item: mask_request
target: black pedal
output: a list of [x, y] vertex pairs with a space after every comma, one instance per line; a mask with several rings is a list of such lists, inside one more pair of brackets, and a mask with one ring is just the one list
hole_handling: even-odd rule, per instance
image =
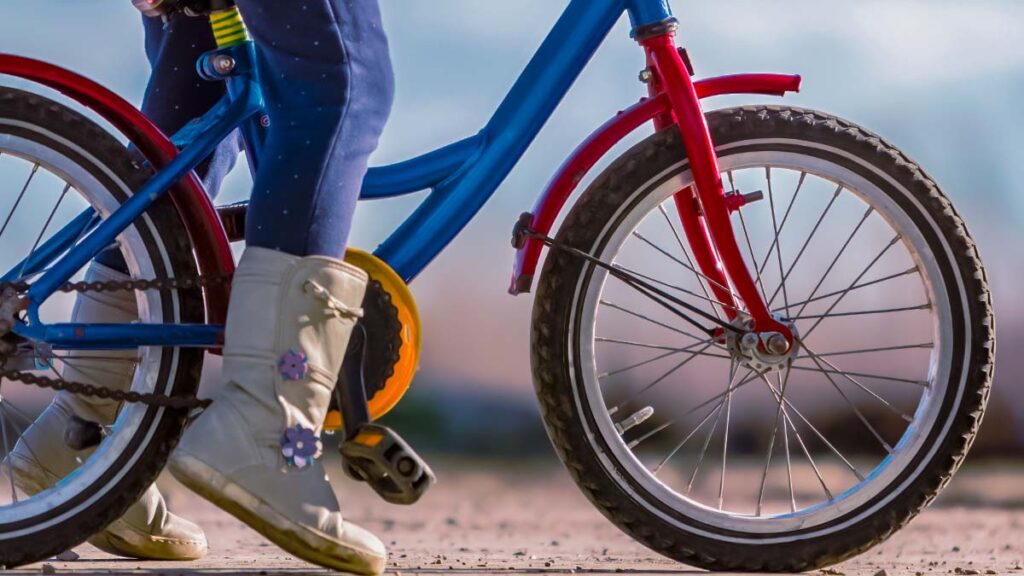
[[396, 504], [412, 504], [419, 500], [435, 481], [435, 476], [430, 468], [397, 433], [385, 426], [370, 422], [364, 374], [368, 357], [366, 328], [360, 323], [354, 328], [335, 390], [335, 396], [341, 410], [344, 425], [345, 439], [338, 448], [344, 459], [345, 474], [358, 481], [365, 481], [386, 501]]
[[346, 473], [354, 479], [367, 482], [382, 498], [391, 503], [408, 505], [417, 502], [436, 480], [431, 469], [396, 432], [383, 425], [367, 423], [360, 426], [354, 435], [346, 439], [340, 447], [340, 452], [345, 460]]

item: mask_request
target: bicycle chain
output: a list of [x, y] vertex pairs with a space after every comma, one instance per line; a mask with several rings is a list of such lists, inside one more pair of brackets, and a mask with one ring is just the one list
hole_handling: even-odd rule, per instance
[[[194, 396], [170, 396], [163, 394], [116, 390], [79, 382], [28, 373], [18, 370], [4, 368], [8, 356], [0, 353], [0, 378], [12, 380], [42, 388], [127, 403], [139, 403], [151, 406], [175, 409], [204, 409], [211, 405], [212, 400], [199, 398]], [[188, 277], [180, 278], [66, 282], [57, 289], [66, 293], [102, 292], [191, 289], [209, 287], [230, 283], [231, 276], [215, 277]], [[31, 285], [24, 282], [0, 282], [0, 293], [6, 296], [26, 292]]]

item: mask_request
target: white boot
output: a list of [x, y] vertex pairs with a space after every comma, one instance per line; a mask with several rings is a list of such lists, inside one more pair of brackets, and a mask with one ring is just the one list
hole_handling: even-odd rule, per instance
[[[19, 487], [31, 495], [51, 487], [87, 460], [94, 448], [76, 452], [65, 445], [64, 432], [71, 415], [108, 426], [115, 420], [120, 405], [116, 401], [59, 392], [49, 406], [22, 435], [7, 460]], [[207, 541], [200, 527], [169, 512], [161, 495], [155, 486], [150, 486], [125, 514], [89, 540], [91, 544], [111, 554], [142, 559], [173, 560], [191, 560], [203, 557], [207, 550]], [[74, 364], [65, 364], [62, 377], [69, 380], [122, 390], [130, 388], [134, 369], [134, 363], [111, 358], [133, 358], [137, 351], [76, 351]], [[128, 323], [138, 319], [135, 295], [131, 292], [86, 292], [78, 296], [72, 316], [74, 322], [93, 323]], [[86, 281], [126, 280], [125, 275], [94, 262], [86, 272]], [[103, 357], [95, 360], [85, 359], [90, 355]]]
[[382, 542], [368, 531], [344, 520], [322, 464], [320, 434], [332, 390], [360, 309], [367, 281], [364, 270], [328, 257], [299, 257], [251, 246], [243, 255], [234, 276], [225, 337], [223, 373], [226, 385], [209, 409], [187, 430], [168, 467], [179, 481], [244, 522], [287, 551], [307, 561], [340, 570], [366, 574], [380, 574], [387, 558]]

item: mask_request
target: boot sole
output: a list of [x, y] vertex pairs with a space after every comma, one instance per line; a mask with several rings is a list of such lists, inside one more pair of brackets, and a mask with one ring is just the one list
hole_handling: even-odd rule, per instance
[[196, 458], [186, 455], [175, 455], [167, 467], [174, 477], [188, 488], [249, 526], [292, 555], [312, 563], [337, 570], [369, 575], [377, 575], [383, 572], [386, 559], [369, 552], [342, 545], [325, 535], [295, 523], [275, 510], [260, 498], [229, 480], [225, 476]]

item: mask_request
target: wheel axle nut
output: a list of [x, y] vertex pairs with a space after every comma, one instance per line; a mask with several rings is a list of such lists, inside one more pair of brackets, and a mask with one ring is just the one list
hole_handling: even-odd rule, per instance
[[765, 340], [765, 347], [768, 352], [775, 355], [784, 355], [789, 349], [789, 344], [784, 335], [776, 332], [768, 336]]
[[748, 332], [742, 336], [741, 342], [741, 346], [747, 349], [750, 349], [756, 347], [758, 339], [756, 333]]

